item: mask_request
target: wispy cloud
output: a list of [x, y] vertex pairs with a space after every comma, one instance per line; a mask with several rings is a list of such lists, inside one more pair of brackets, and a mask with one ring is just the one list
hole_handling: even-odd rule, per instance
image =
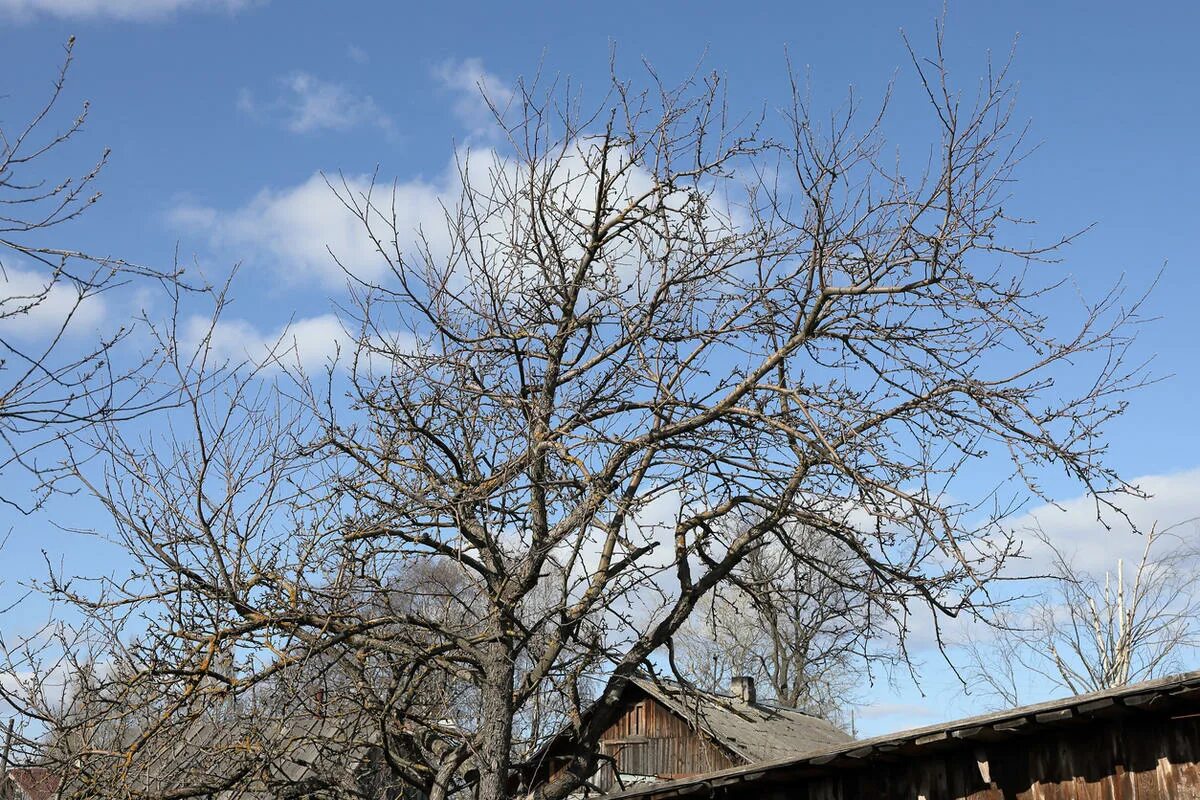
[[884, 718], [894, 718], [909, 722], [908, 727], [912, 727], [916, 724], [933, 720], [939, 717], [939, 711], [928, 705], [916, 703], [876, 703], [867, 705], [856, 710], [856, 715], [864, 719], [874, 720]]
[[202, 11], [235, 12], [250, 6], [260, 4], [265, 0], [0, 0], [0, 16], [24, 21], [42, 16], [73, 20], [108, 19], [139, 22], [161, 20], [183, 11]]
[[300, 70], [281, 79], [281, 93], [263, 103], [247, 88], [239, 93], [237, 105], [240, 110], [254, 116], [276, 120], [294, 133], [307, 133], [324, 130], [344, 131], [363, 126], [373, 126], [389, 132], [393, 126], [392, 120], [369, 95], [358, 94], [342, 84], [323, 80]]
[[468, 58], [460, 60], [449, 60], [441, 63], [433, 70], [433, 76], [442, 88], [455, 96], [452, 109], [459, 121], [474, 135], [481, 136], [494, 130], [494, 108], [502, 113], [514, 97], [513, 89], [499, 77], [485, 69], [480, 58]]
[[354, 62], [358, 64], [366, 64], [369, 60], [369, 55], [366, 50], [354, 44], [350, 44], [347, 48], [347, 57]]

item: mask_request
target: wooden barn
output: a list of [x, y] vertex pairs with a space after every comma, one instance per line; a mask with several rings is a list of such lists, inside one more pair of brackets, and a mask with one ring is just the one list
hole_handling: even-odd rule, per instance
[[789, 757], [631, 789], [609, 795], [615, 800], [857, 800], [862, 797], [877, 800], [1200, 800], [1200, 671], [1169, 678], [842, 744]]
[[[673, 683], [636, 678], [627, 684], [622, 697], [624, 711], [618, 720], [604, 732], [599, 743], [603, 763], [592, 781], [592, 794], [618, 791], [631, 786], [674, 779], [763, 762], [807, 752], [825, 750], [851, 741], [851, 737], [828, 721], [795, 709], [757, 701], [752, 678], [736, 678], [729, 694], [688, 692]], [[553, 742], [547, 749], [540, 778], [554, 775], [557, 768]]]

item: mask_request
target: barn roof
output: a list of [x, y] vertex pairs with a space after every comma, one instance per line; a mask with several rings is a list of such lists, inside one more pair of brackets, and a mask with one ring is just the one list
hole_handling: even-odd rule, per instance
[[1038, 730], [1089, 723], [1093, 720], [1157, 709], [1193, 708], [1200, 699], [1200, 670], [1151, 681], [1015, 708], [852, 742], [765, 763], [759, 763], [647, 786], [607, 795], [605, 800], [665, 800], [696, 795], [713, 796], [714, 790], [745, 784], [761, 783], [764, 787], [799, 775], [810, 776], [848, 767], [869, 764], [874, 759], [914, 756], [921, 753], [1026, 735]]
[[630, 682], [696, 728], [704, 732], [719, 744], [751, 763], [768, 761], [812, 751], [824, 750], [852, 741], [852, 737], [828, 721], [800, 710], [763, 702], [749, 703], [730, 695], [686, 689], [675, 682], [637, 678]]

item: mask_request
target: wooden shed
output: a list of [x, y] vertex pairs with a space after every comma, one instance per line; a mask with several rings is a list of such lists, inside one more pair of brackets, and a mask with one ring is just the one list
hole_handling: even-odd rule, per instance
[[849, 743], [786, 758], [628, 790], [610, 795], [615, 800], [670, 800], [690, 798], [709, 800], [1024, 800], [1200, 800], [1200, 671], [1178, 676]]
[[[736, 679], [730, 693], [710, 693], [687, 690], [671, 682], [644, 678], [628, 681], [622, 696], [623, 714], [600, 738], [601, 767], [592, 779], [592, 793], [605, 793], [647, 783], [664, 781], [777, 759], [800, 753], [824, 750], [851, 741], [851, 737], [830, 722], [799, 710], [757, 701], [751, 679]], [[541, 777], [553, 777], [557, 770], [553, 741], [545, 751]]]

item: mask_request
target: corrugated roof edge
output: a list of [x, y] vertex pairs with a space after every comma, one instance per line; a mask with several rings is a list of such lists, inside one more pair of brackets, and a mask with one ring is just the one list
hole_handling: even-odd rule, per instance
[[909, 745], [920, 749], [934, 746], [949, 739], [973, 739], [982, 730], [1013, 730], [1054, 723], [1080, 714], [1088, 715], [1116, 706], [1143, 707], [1164, 695], [1200, 692], [1200, 671], [1192, 671], [1151, 681], [1014, 708], [850, 742], [837, 747], [770, 762], [764, 762], [652, 785], [604, 796], [613, 800], [620, 798], [663, 798], [685, 796], [701, 790], [739, 783], [763, 777], [770, 773], [808, 765], [816, 767], [829, 764], [840, 757], [863, 759], [874, 753]]

